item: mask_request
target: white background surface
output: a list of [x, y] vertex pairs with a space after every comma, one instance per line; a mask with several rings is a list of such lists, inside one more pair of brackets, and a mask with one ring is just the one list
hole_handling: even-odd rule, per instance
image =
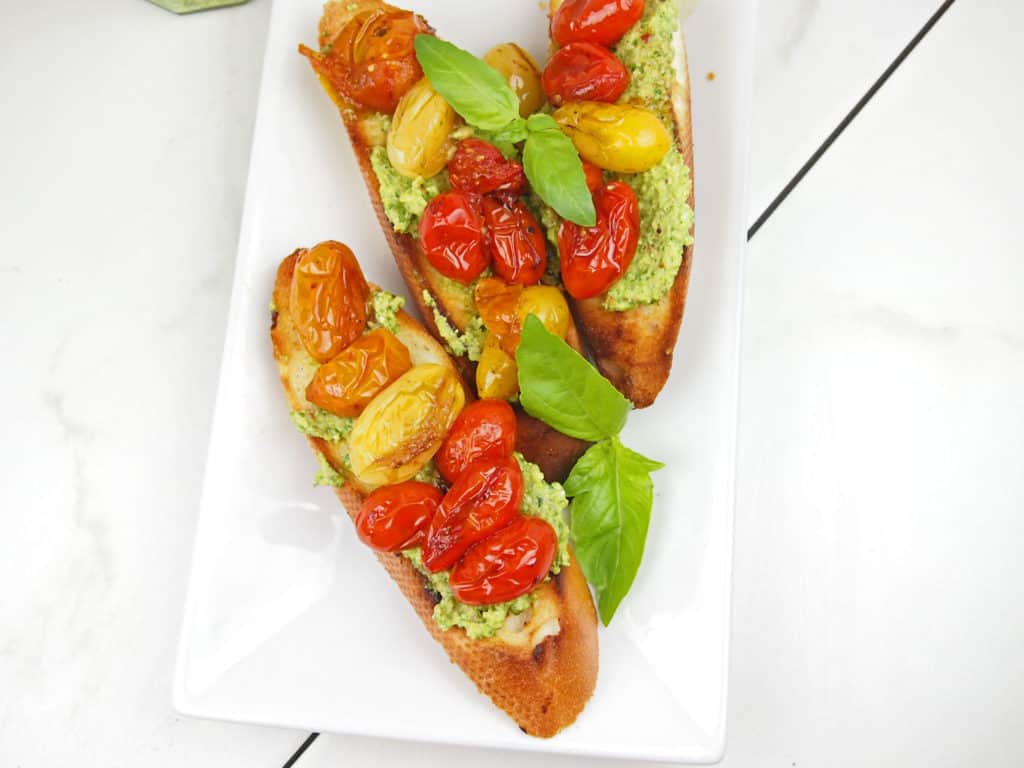
[[[1020, 556], [1024, 527], [1024, 266], [1018, 235], [1024, 118], [1018, 80], [1024, 7], [1010, 0], [960, 0], [753, 240], [748, 256], [736, 524], [728, 766], [1009, 765], [1024, 761], [1020, 714], [1024, 709], [1024, 574]], [[177, 718], [169, 708], [170, 682], [236, 243], [268, 6], [264, 1], [181, 19], [142, 2], [46, 0], [0, 6], [0, 333], [5, 342], [0, 459], [0, 766], [280, 766], [306, 734]], [[921, 1], [762, 0], [755, 85], [751, 221], [939, 3]], [[298, 765], [479, 765], [482, 752], [322, 736]], [[489, 765], [541, 765], [546, 759], [494, 754]]]

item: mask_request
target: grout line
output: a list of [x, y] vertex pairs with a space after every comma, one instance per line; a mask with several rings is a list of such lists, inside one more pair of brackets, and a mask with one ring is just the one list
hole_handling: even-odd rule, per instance
[[312, 732], [283, 765], [282, 768], [291, 768], [320, 735], [318, 732]]
[[946, 0], [902, 50], [837, 126], [822, 143], [749, 228], [746, 239], [750, 241], [762, 226], [771, 216], [862, 110], [956, 0]]

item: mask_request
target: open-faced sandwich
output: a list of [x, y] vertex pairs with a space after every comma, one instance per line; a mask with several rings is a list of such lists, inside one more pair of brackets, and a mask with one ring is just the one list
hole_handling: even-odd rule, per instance
[[[575, 348], [589, 350], [602, 373], [637, 407], [651, 404], [667, 379], [684, 307], [692, 248], [692, 153], [685, 55], [675, 0], [568, 0], [551, 3], [552, 56], [542, 69], [515, 43], [498, 44], [481, 60], [441, 39], [420, 15], [373, 0], [333, 0], [324, 6], [317, 51], [300, 46], [338, 107], [396, 262], [428, 325], [454, 355], [464, 356], [480, 397], [515, 399], [517, 392], [515, 353], [524, 317], [532, 313]], [[484, 4], [469, 9], [485, 15]], [[568, 463], [583, 449], [576, 445]]]
[[546, 482], [540, 470], [518, 451], [517, 426], [511, 407], [501, 399], [471, 400], [459, 371], [441, 345], [401, 308], [402, 300], [367, 283], [351, 249], [330, 240], [293, 253], [280, 264], [273, 289], [271, 335], [274, 353], [295, 426], [306, 436], [321, 466], [317, 481], [332, 486], [354, 522], [360, 539], [371, 547], [430, 632], [457, 665], [528, 734], [548, 738], [575, 720], [594, 690], [598, 663], [595, 609], [587, 583], [569, 544], [566, 493], [559, 484]]

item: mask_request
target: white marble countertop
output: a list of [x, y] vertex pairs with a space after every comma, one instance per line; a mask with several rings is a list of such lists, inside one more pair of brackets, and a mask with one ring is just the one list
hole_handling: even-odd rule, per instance
[[[747, 262], [727, 766], [914, 766], [1005, 765], [1023, 763], [1024, 641], [1024, 306], [1024, 264], [1015, 231], [1024, 166], [1017, 31], [1024, 26], [1024, 6], [1011, 0], [959, 0], [752, 240]], [[281, 766], [307, 735], [294, 731], [191, 720], [172, 713], [169, 693], [236, 243], [269, 1], [181, 18], [143, 2], [44, 0], [0, 9], [0, 219], [6, 247], [0, 255], [0, 330], [7, 346], [0, 448], [0, 766]], [[764, 208], [939, 5], [938, 0], [762, 0], [759, 27], [750, 220]], [[323, 735], [296, 765], [477, 765], [481, 752]], [[495, 753], [489, 765], [542, 764], [546, 760]]]

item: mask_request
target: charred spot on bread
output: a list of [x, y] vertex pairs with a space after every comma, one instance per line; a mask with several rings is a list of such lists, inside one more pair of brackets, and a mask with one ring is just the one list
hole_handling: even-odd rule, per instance
[[545, 642], [541, 642], [534, 647], [532, 653], [533, 661], [538, 664], [542, 664], [544, 659], [546, 646]]
[[270, 327], [271, 331], [275, 330], [277, 326], [278, 318], [279, 314], [276, 309], [271, 311], [271, 322]]

